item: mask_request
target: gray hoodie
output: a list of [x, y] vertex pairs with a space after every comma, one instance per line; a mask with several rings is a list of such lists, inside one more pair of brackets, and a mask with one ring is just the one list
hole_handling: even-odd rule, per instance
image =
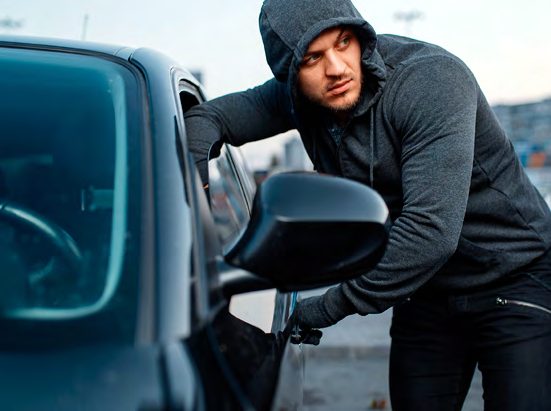
[[[329, 290], [324, 299], [329, 313], [336, 319], [354, 312], [365, 314], [383, 311], [420, 289], [443, 293], [461, 293], [485, 286], [513, 272], [540, 256], [551, 247], [551, 214], [545, 202], [526, 176], [509, 141], [470, 71], [460, 59], [437, 46], [407, 38], [389, 35], [377, 35], [348, 0], [266, 0], [260, 14], [260, 28], [268, 61], [275, 78], [256, 88], [222, 97], [191, 109], [186, 115], [190, 147], [197, 158], [199, 167], [203, 169], [208, 148], [217, 140], [239, 145], [297, 127], [317, 171], [347, 177], [374, 187], [383, 197], [389, 208], [392, 221], [386, 253], [375, 269]], [[310, 42], [327, 28], [344, 25], [353, 28], [361, 43], [364, 80], [362, 95], [347, 125], [340, 130], [329, 120], [332, 114], [304, 100], [295, 87], [302, 58]]]

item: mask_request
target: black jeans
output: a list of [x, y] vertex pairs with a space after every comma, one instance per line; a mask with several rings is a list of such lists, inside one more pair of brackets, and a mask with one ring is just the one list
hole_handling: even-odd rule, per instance
[[391, 330], [390, 383], [391, 403], [394, 411], [413, 410], [448, 411], [461, 409], [477, 364], [482, 374], [485, 411], [525, 411], [551, 411], [551, 252], [544, 257], [503, 281], [485, 289], [460, 295], [439, 296], [428, 292], [419, 292], [406, 302], [395, 307]]

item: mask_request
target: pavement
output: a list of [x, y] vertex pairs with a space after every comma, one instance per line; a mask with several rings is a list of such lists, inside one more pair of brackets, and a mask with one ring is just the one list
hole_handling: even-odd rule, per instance
[[[346, 318], [334, 326], [323, 330], [324, 334], [319, 346], [303, 346], [305, 357], [304, 411], [348, 411], [391, 410], [388, 388], [388, 359], [390, 348], [389, 330], [392, 314], [392, 309], [381, 314], [364, 316], [354, 315]], [[483, 411], [481, 376], [477, 370], [462, 411]], [[317, 290], [301, 294], [302, 298], [323, 292], [325, 290]]]

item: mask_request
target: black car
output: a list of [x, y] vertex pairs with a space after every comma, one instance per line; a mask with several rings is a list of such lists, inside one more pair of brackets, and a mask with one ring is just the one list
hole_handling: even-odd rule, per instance
[[[295, 291], [331, 284], [355, 276], [375, 264], [384, 248], [387, 211], [381, 198], [368, 188], [351, 181], [310, 173], [281, 174], [266, 179], [253, 198], [254, 186], [233, 147], [213, 148], [209, 184], [204, 188], [188, 151], [183, 112], [206, 99], [200, 86], [191, 74], [167, 57], [152, 50], [33, 38], [0, 37], [0, 409], [5, 410], [164, 410], [291, 409], [300, 408], [302, 368], [299, 344], [304, 333], [286, 324]], [[233, 315], [229, 308], [232, 297], [268, 288], [278, 288], [271, 329], [265, 331]]]

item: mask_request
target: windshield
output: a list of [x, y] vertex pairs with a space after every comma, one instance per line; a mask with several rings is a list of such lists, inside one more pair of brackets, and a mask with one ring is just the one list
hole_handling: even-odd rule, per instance
[[33, 50], [0, 49], [0, 197], [0, 316], [4, 319], [42, 322], [80, 319], [99, 312], [109, 305], [120, 288], [127, 219], [127, 148], [129, 124], [128, 101], [136, 81], [126, 68], [101, 58], [74, 54]]

